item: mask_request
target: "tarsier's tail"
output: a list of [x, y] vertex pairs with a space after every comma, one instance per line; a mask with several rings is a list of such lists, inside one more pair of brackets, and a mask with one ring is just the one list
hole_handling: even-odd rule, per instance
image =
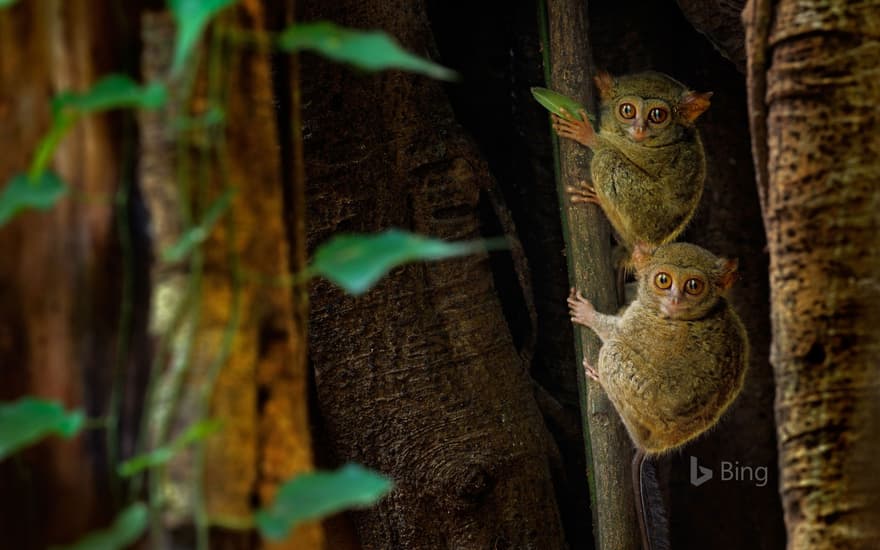
[[666, 504], [658, 478], [656, 466], [652, 460], [646, 457], [643, 452], [637, 452], [633, 462], [633, 477], [638, 517], [641, 531], [643, 550], [670, 550], [669, 518]]

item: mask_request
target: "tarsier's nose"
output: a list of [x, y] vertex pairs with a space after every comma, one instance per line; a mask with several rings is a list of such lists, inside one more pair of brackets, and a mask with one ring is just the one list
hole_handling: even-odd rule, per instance
[[638, 126], [633, 126], [630, 131], [630, 133], [634, 141], [640, 142], [647, 138], [647, 132], [646, 128]]

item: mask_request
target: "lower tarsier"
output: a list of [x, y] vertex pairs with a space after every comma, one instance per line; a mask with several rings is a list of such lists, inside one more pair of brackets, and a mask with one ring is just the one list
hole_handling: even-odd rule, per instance
[[[638, 518], [644, 547], [653, 550], [669, 547], [661, 501], [649, 506], [643, 465], [646, 455], [657, 455], [678, 448], [711, 428], [734, 400], [742, 387], [747, 366], [748, 348], [747, 334], [739, 318], [724, 296], [736, 279], [736, 261], [722, 259], [695, 245], [674, 242], [652, 250], [642, 245], [636, 246], [632, 259], [638, 281], [638, 296], [618, 315], [601, 314], [574, 287], [568, 299], [572, 322], [591, 328], [603, 342], [595, 367], [584, 360], [586, 375], [601, 385], [620, 415], [636, 447], [633, 463], [633, 478]], [[658, 519], [649, 522], [646, 513]]]

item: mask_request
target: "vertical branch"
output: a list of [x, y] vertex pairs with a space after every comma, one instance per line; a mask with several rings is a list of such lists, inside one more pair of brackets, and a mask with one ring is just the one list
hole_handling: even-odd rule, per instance
[[[638, 533], [630, 473], [632, 450], [628, 435], [611, 403], [598, 385], [586, 382], [581, 362], [584, 357], [594, 364], [601, 344], [591, 331], [582, 328], [577, 331], [578, 380], [581, 396], [587, 457], [591, 469], [590, 484], [594, 529], [598, 549], [638, 549]], [[613, 312], [618, 306], [610, 258], [610, 229], [601, 211], [596, 205], [574, 206], [567, 199], [565, 188], [589, 177], [589, 151], [571, 140], [559, 140], [559, 170], [557, 180], [563, 230], [568, 256], [569, 279], [572, 285], [584, 290], [586, 295], [600, 311]], [[586, 3], [569, 0], [548, 0], [548, 15], [551, 88], [591, 108], [595, 103], [592, 91], [593, 64], [589, 41]]]

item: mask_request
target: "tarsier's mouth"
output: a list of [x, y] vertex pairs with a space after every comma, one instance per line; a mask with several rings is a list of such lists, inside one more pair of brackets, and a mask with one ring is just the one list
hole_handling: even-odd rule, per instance
[[639, 128], [632, 128], [628, 130], [632, 139], [636, 142], [641, 142], [648, 138], [648, 134], [647, 130]]
[[669, 318], [673, 318], [680, 317], [686, 308], [680, 305], [662, 304], [660, 308], [664, 315]]

